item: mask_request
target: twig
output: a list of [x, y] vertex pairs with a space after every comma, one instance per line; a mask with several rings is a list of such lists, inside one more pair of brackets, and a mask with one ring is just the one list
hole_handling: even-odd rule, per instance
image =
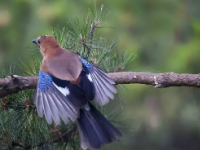
[[91, 25], [90, 35], [90, 39], [89, 46], [86, 58], [88, 58], [90, 53], [91, 47], [92, 49], [92, 44], [93, 40], [94, 30], [98, 25], [100, 23], [96, 22], [93, 22]]
[[85, 52], [85, 48], [87, 48], [87, 53], [85, 59], [88, 59], [90, 52], [90, 51], [92, 48], [92, 44], [93, 40], [94, 30], [99, 24], [99, 22], [93, 22], [91, 25], [90, 33], [90, 37], [89, 46], [86, 45], [85, 37], [84, 39], [81, 34], [80, 36], [80, 40], [82, 44], [84, 49], [84, 54]]
[[[157, 73], [137, 72], [118, 72], [114, 73], [109, 73], [107, 74], [110, 78], [114, 80], [116, 84], [127, 84], [136, 83], [141, 84], [152, 85], [157, 88], [163, 88], [173, 86], [187, 86], [200, 87], [200, 74], [187, 74], [167, 73]], [[0, 98], [11, 94], [16, 93], [22, 90], [28, 89], [32, 89], [36, 88], [38, 78], [36, 77], [24, 77], [15, 75], [12, 77], [8, 76], [7, 78], [1, 79], [0, 80]]]
[[66, 132], [62, 134], [62, 135], [58, 137], [53, 139], [51, 142], [52, 143], [59, 142], [62, 138], [66, 141], [68, 141], [73, 133], [76, 131], [77, 127], [75, 124], [70, 128], [72, 129], [70, 129]]
[[96, 23], [94, 21], [91, 25], [90, 36], [90, 45], [89, 47], [91, 50], [92, 46], [93, 38], [94, 30], [96, 26]]
[[20, 147], [24, 149], [25, 149], [25, 148], [24, 144], [20, 143], [16, 142], [18, 141], [13, 141], [12, 143], [12, 147]]
[[[88, 56], [87, 58], [88, 54], [88, 51], [89, 53], [90, 49], [86, 44], [86, 39], [81, 36], [83, 35], [80, 35], [80, 40], [83, 46], [83, 50], [84, 48], [83, 53], [84, 55], [85, 53], [85, 49], [87, 48], [87, 56], [83, 58], [88, 59]], [[77, 53], [77, 54], [81, 55], [78, 53]]]

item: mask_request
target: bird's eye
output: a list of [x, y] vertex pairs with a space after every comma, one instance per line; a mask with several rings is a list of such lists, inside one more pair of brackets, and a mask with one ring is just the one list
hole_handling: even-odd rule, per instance
[[43, 35], [42, 34], [41, 38], [45, 38], [47, 36]]
[[39, 39], [38, 42], [39, 45], [41, 43]]

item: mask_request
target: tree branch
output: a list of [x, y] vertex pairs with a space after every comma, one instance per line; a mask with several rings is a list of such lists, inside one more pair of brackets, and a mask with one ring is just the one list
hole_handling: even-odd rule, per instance
[[16, 75], [13, 75], [9, 76], [3, 79], [0, 79], [0, 97], [3, 97], [11, 94], [16, 93], [22, 90], [27, 89], [34, 89], [36, 87], [38, 79], [37, 77], [24, 77]]
[[[157, 73], [137, 72], [118, 72], [114, 73], [109, 73], [107, 74], [110, 78], [114, 80], [116, 84], [129, 84], [134, 83], [150, 85], [154, 86], [157, 88], [163, 88], [173, 86], [187, 86], [200, 87], [200, 74], [187, 74], [167, 73]], [[32, 89], [36, 88], [38, 78], [36, 77], [25, 77], [14, 75], [13, 75], [2, 79], [0, 79], [0, 98], [11, 94], [16, 93], [22, 90], [28, 89]]]

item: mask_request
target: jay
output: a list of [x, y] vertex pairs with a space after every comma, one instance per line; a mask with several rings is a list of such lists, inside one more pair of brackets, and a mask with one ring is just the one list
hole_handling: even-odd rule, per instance
[[36, 106], [37, 112], [40, 117], [44, 115], [48, 123], [52, 125], [53, 121], [56, 125], [60, 125], [62, 119], [66, 124], [70, 120], [76, 122], [78, 128], [80, 139], [81, 148], [86, 149], [88, 148], [93, 149], [98, 149], [103, 145], [111, 142], [122, 136], [121, 132], [114, 126], [92, 105], [90, 101], [94, 100], [98, 105], [104, 105], [109, 102], [109, 99], [113, 99], [114, 95], [117, 91], [114, 85], [114, 81], [109, 78], [101, 69], [87, 61], [79, 55], [71, 51], [61, 48], [56, 40], [52, 36], [48, 35], [43, 35], [32, 41], [32, 42], [38, 45], [43, 56], [43, 61], [41, 67], [40, 67], [38, 84], [34, 94], [34, 103]]

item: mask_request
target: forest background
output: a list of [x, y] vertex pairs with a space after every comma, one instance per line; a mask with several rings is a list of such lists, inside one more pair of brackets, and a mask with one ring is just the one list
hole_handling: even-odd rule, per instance
[[[108, 43], [115, 38], [119, 39], [116, 49], [122, 53], [125, 49], [130, 54], [135, 54], [135, 59], [123, 70], [127, 71], [164, 72], [189, 73], [199, 73], [200, 71], [200, 11], [200, 0], [122, 0], [124, 1], [116, 0], [96, 0], [96, 6], [99, 10], [102, 4], [110, 13], [104, 22], [104, 25], [110, 28], [97, 29], [96, 33], [106, 37]], [[132, 84], [130, 85], [118, 86], [119, 94], [124, 106], [124, 118], [129, 118], [129, 126], [133, 132], [126, 133], [122, 142], [124, 149], [132, 149], [153, 150], [157, 149], [168, 150], [176, 149], [177, 150], [200, 150], [200, 113], [199, 109], [200, 105], [200, 93], [198, 88], [186, 87], [174, 87], [159, 89], [146, 85]], [[45, 0], [41, 1], [37, 0], [14, 0], [16, 1], [0, 0], [0, 67], [8, 66], [12, 63], [16, 64], [20, 63], [19, 58], [23, 56], [28, 59], [32, 57], [30, 53], [30, 47], [35, 47], [30, 41], [40, 35], [52, 34], [52, 29], [58, 26], [62, 27], [65, 26], [68, 18], [76, 17], [81, 20], [83, 19], [83, 14], [87, 14], [89, 8], [94, 7], [94, 0], [88, 0], [83, 1], [73, 0]], [[21, 74], [21, 70], [16, 69], [15, 74]]]

